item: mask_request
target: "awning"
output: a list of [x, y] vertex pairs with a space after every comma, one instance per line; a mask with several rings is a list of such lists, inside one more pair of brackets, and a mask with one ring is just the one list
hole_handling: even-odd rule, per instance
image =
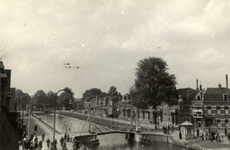
[[187, 121], [186, 121], [182, 123], [181, 126], [193, 126], [193, 124]]

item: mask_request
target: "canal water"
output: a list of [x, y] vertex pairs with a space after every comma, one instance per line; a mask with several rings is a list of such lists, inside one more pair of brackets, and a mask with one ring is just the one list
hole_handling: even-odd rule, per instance
[[[118, 134], [114, 133], [116, 134], [99, 135], [97, 139], [100, 139], [100, 145], [97, 147], [92, 147], [88, 145], [85, 145], [92, 149], [97, 150], [163, 150], [167, 149], [172, 150], [188, 150], [188, 148], [186, 148], [175, 145], [168, 143], [157, 143], [143, 144], [132, 141], [126, 140], [124, 134]], [[71, 136], [77, 133], [84, 133], [88, 132], [89, 125], [88, 122], [80, 120], [75, 118], [57, 114], [56, 117], [56, 128], [59, 132], [64, 133], [67, 131], [70, 135]], [[53, 126], [53, 118], [54, 118], [53, 114], [45, 114], [47, 115], [40, 114], [36, 114], [39, 116], [45, 121], [52, 126]], [[101, 127], [101, 130], [103, 130], [103, 127]]]

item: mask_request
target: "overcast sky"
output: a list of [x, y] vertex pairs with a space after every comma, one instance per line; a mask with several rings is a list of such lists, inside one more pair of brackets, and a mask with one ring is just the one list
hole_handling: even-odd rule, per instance
[[[33, 94], [38, 90], [51, 91], [55, 92], [66, 87], [71, 88], [75, 94], [75, 97], [81, 97], [86, 90], [93, 88], [98, 88], [107, 93], [110, 87], [114, 85], [121, 94], [125, 94], [134, 83], [135, 77], [135, 70], [139, 61], [145, 58], [152, 57], [161, 57], [167, 62], [170, 74], [175, 74], [177, 81], [177, 88], [196, 88], [196, 79], [202, 82], [202, 87], [216, 87], [220, 83], [226, 87], [225, 75], [230, 73], [230, 1], [228, 0], [155, 0], [15, 0], [11, 1], [7, 0], [1, 0], [0, 8], [1, 12], [0, 23], [0, 57], [4, 64], [6, 69], [12, 69], [11, 86], [21, 90], [26, 93]], [[67, 69], [62, 63], [69, 63], [73, 66], [79, 66], [80, 69], [72, 68]]]

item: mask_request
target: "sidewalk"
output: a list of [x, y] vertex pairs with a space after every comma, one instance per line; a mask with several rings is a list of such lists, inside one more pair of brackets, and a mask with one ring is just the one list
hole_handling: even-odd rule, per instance
[[[52, 143], [53, 139], [53, 130], [51, 128], [44, 124], [40, 121], [34, 117], [33, 116], [29, 116], [24, 118], [24, 123], [29, 129], [29, 138], [32, 133], [36, 133], [37, 139], [38, 137], [38, 142], [42, 140], [42, 134], [44, 131], [45, 135], [45, 139], [42, 143], [43, 148], [41, 149], [44, 150], [48, 150], [47, 144], [46, 141], [49, 138]], [[58, 150], [62, 150], [62, 148], [60, 144], [60, 138], [65, 136], [61, 134], [58, 134], [56, 131], [55, 135], [55, 139], [57, 139], [57, 148]], [[68, 150], [72, 150], [73, 148], [73, 143], [71, 142], [66, 142]], [[36, 132], [34, 132], [34, 127], [36, 124], [38, 128]], [[19, 146], [19, 150], [23, 150], [22, 146]]]

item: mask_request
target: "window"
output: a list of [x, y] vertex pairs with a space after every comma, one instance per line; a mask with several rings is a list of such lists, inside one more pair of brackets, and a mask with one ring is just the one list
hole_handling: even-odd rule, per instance
[[207, 106], [207, 113], [210, 114], [211, 114], [211, 106]]
[[229, 107], [227, 106], [223, 107], [225, 108], [225, 114], [228, 114], [228, 111]]
[[224, 101], [228, 101], [228, 94], [223, 94], [223, 99]]
[[226, 118], [225, 121], [225, 123], [228, 123], [229, 122]]
[[219, 120], [218, 118], [217, 123], [220, 123], [220, 119]]

